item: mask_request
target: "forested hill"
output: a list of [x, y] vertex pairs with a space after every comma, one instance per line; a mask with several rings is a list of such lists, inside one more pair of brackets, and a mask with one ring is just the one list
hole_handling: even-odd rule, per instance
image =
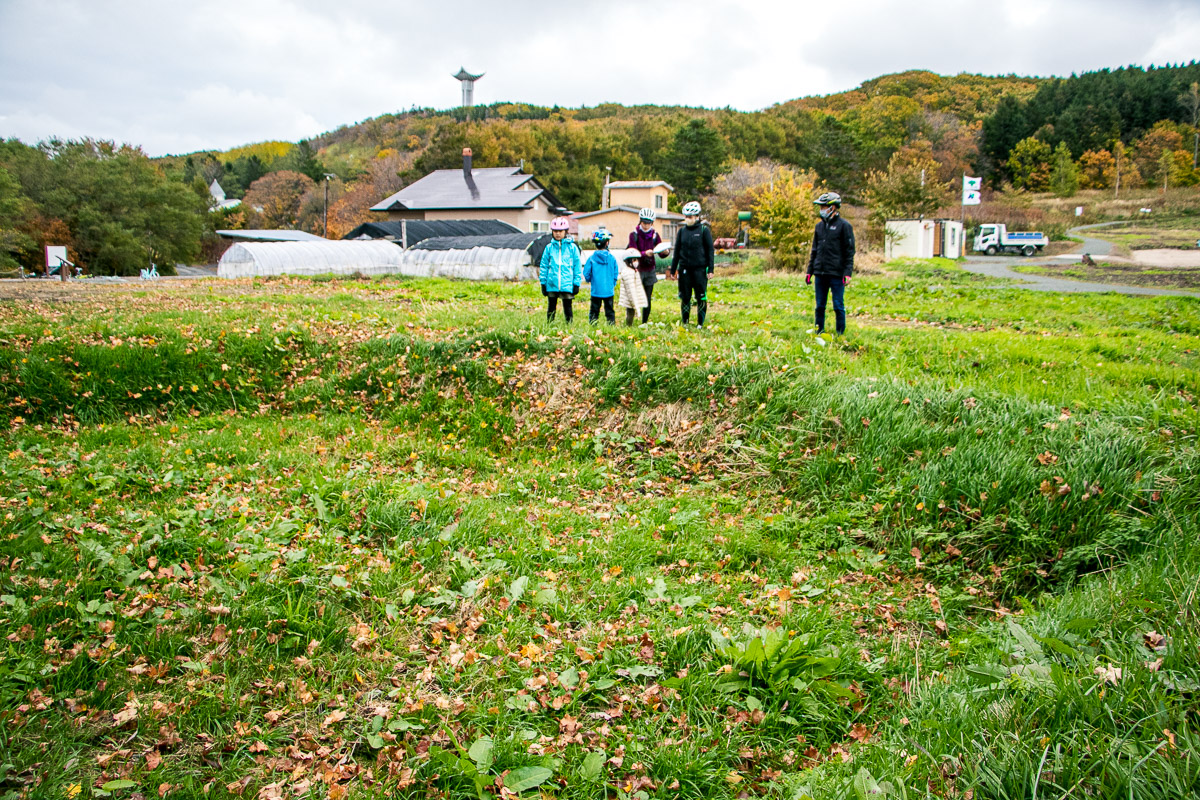
[[[328, 235], [337, 237], [374, 216], [369, 207], [432, 170], [459, 167], [463, 147], [473, 148], [476, 167], [523, 165], [573, 210], [598, 209], [604, 179], [667, 179], [676, 189], [672, 204], [700, 197], [712, 222], [727, 235], [736, 228], [736, 209], [756, 209], [756, 223], [771, 231], [802, 229], [812, 190], [829, 187], [869, 209], [872, 219], [930, 214], [956, 201], [954, 187], [964, 173], [983, 176], [986, 189], [1046, 190], [1067, 198], [1080, 188], [1193, 186], [1200, 183], [1195, 154], [1200, 131], [1200, 61], [1185, 65], [1123, 68], [1050, 79], [911, 71], [872, 79], [849, 92], [790, 100], [759, 111], [609, 104], [577, 109], [506, 103], [452, 110], [412, 109], [348, 125], [306, 141], [249, 144], [226, 152], [201, 152], [150, 160], [138, 147], [86, 140], [28, 145], [12, 140], [0, 144], [0, 265], [39, 262], [42, 244], [67, 242], [82, 262], [99, 271], [130, 270], [136, 262], [185, 260], [199, 256], [202, 231], [230, 227], [294, 228], [325, 233], [325, 175], [329, 174]], [[210, 211], [207, 186], [217, 179], [229, 197], [247, 200], [236, 210]]]
[[[574, 109], [505, 102], [476, 107], [472, 111], [419, 109], [383, 115], [321, 135], [307, 144], [322, 167], [353, 183], [369, 178], [375, 192], [412, 181], [431, 170], [458, 166], [463, 146], [472, 146], [478, 167], [523, 164], [573, 208], [596, 208], [607, 166], [616, 179], [663, 178], [677, 186], [679, 197], [703, 195], [712, 189], [714, 178], [734, 163], [768, 159], [815, 173], [853, 198], [861, 193], [871, 170], [885, 170], [892, 155], [903, 148], [919, 148], [939, 164], [939, 177], [946, 181], [963, 172], [983, 175], [989, 186], [1009, 181], [1037, 186], [1039, 169], [1024, 175], [1008, 161], [1018, 142], [1033, 137], [1051, 149], [1064, 141], [1075, 160], [1087, 152], [1132, 144], [1160, 121], [1177, 127], [1180, 139], [1189, 134], [1180, 127], [1196, 123], [1181, 97], [1200, 77], [1200, 63], [1147, 69], [1131, 67], [1053, 79], [963, 74], [948, 77], [922, 70], [877, 77], [848, 92], [790, 100], [760, 111], [610, 104]], [[271, 167], [268, 154], [253, 155], [253, 147], [236, 154], [198, 154], [171, 162], [191, 175], [204, 168], [208, 177], [215, 174], [233, 197]], [[259, 162], [246, 172], [250, 158]]]

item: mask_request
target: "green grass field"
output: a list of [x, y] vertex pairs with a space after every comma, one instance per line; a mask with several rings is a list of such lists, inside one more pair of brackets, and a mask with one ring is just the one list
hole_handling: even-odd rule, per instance
[[850, 334], [820, 341], [810, 333], [812, 294], [796, 276], [718, 274], [710, 288], [709, 330], [678, 329], [670, 284], [659, 285], [652, 326], [590, 328], [578, 310], [574, 326], [548, 325], [534, 287], [430, 280], [173, 282], [151, 286], [17, 286], [0, 305], [0, 393], [5, 411], [0, 476], [0, 798], [559, 797], [563, 798], [1184, 797], [1200, 792], [1200, 492], [1197, 449], [1200, 300], [1002, 291], [944, 261], [909, 261], [850, 286]]

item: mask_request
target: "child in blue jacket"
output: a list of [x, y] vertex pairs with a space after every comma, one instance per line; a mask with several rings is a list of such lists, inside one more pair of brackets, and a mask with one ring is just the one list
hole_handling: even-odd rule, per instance
[[591, 284], [591, 295], [589, 315], [589, 323], [594, 324], [598, 322], [601, 304], [603, 304], [607, 324], [615, 324], [614, 299], [614, 291], [618, 276], [618, 262], [608, 249], [612, 235], [605, 227], [600, 227], [592, 236], [596, 249], [583, 267], [583, 280]]
[[539, 275], [543, 295], [548, 297], [547, 322], [553, 322], [558, 301], [562, 300], [565, 321], [570, 324], [573, 318], [572, 299], [578, 293], [582, 280], [582, 271], [580, 251], [577, 245], [567, 237], [569, 223], [566, 217], [556, 217], [550, 224], [552, 239], [544, 249], [541, 257]]

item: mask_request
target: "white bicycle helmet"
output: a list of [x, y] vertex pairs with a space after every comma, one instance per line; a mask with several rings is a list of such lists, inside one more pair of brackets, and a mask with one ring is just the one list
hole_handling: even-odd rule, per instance
[[648, 208], [642, 208], [639, 213], [639, 219], [643, 221], [653, 222], [656, 218], [656, 213], [653, 209], [646, 207]]
[[701, 213], [701, 207], [699, 203], [695, 201], [690, 201], [683, 206], [682, 213], [686, 216], [699, 216]]

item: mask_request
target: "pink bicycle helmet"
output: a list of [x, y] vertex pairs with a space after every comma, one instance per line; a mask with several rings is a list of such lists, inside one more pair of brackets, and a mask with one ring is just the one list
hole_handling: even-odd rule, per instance
[[567, 218], [559, 216], [553, 219], [550, 223], [550, 230], [555, 231], [559, 230], [564, 231], [569, 230], [569, 222]]

